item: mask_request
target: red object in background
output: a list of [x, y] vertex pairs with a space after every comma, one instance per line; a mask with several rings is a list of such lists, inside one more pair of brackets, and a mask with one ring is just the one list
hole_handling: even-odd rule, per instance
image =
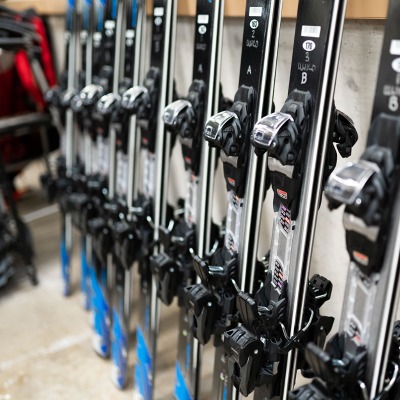
[[[46, 107], [41, 90], [34, 77], [27, 53], [23, 50], [20, 50], [15, 53], [14, 63], [11, 63], [10, 68], [0, 73], [0, 86], [2, 89], [0, 92], [0, 117], [13, 116], [35, 111], [43, 111]], [[14, 137], [10, 131], [10, 135], [0, 138], [0, 149], [5, 165], [30, 160], [41, 156], [43, 153], [39, 131], [36, 129], [28, 134], [18, 137]], [[47, 39], [45, 25], [39, 16], [31, 15], [30, 22], [36, 27], [36, 33], [40, 36], [41, 40], [37, 45], [41, 48], [40, 63], [50, 88], [56, 84], [56, 75], [49, 43]]]

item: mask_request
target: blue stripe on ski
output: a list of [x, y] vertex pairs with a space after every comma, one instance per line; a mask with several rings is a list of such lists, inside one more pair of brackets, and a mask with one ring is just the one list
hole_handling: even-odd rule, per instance
[[85, 309], [88, 310], [90, 309], [90, 284], [89, 267], [87, 262], [86, 245], [86, 241], [83, 237], [81, 251], [81, 289], [83, 297], [83, 304]]
[[112, 379], [114, 383], [119, 389], [123, 389], [126, 385], [127, 359], [127, 338], [125, 333], [119, 316], [117, 311], [113, 309], [112, 339], [112, 345], [111, 350], [113, 367], [112, 374]]
[[85, 0], [83, 4], [82, 14], [83, 16], [83, 29], [88, 30], [89, 30], [90, 22], [90, 14], [91, 0]]
[[133, 0], [132, 6], [132, 10], [131, 23], [132, 28], [136, 28], [137, 24], [137, 0]]
[[144, 338], [141, 328], [138, 325], [137, 332], [137, 363], [135, 367], [135, 391], [139, 393], [142, 396], [143, 400], [151, 400], [152, 388], [152, 359]]
[[67, 248], [65, 239], [62, 239], [60, 245], [60, 250], [61, 268], [63, 284], [63, 292], [65, 296], [69, 296], [71, 294], [70, 275], [70, 259], [69, 254]]
[[192, 400], [189, 390], [186, 385], [186, 383], [182, 372], [180, 368], [179, 362], [177, 362], [176, 365], [176, 384], [174, 393], [175, 399], [180, 400]]
[[112, 3], [112, 14], [111, 16], [113, 20], [116, 20], [117, 14], [117, 0], [113, 0]]
[[97, 13], [97, 31], [102, 32], [104, 24], [104, 10], [106, 2], [105, 0], [99, 0], [98, 4]]
[[101, 357], [108, 357], [110, 352], [110, 348], [109, 307], [100, 283], [97, 279], [95, 269], [91, 270], [92, 292], [92, 302], [93, 324], [93, 348]]
[[185, 363], [185, 367], [186, 371], [189, 371], [191, 362], [191, 345], [189, 340], [186, 345]]

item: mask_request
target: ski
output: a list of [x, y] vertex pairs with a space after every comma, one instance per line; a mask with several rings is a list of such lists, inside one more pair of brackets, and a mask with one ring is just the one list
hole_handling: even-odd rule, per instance
[[242, 59], [240, 72], [239, 87], [230, 110], [215, 115], [206, 123], [204, 136], [211, 146], [217, 147], [223, 164], [228, 196], [228, 210], [225, 235], [223, 245], [216, 250], [208, 262], [202, 257], [194, 256], [194, 267], [202, 283], [185, 287], [185, 303], [189, 313], [191, 327], [194, 335], [201, 344], [206, 344], [214, 334], [215, 356], [212, 399], [238, 399], [238, 393], [229, 377], [228, 366], [224, 348], [224, 332], [236, 325], [236, 289], [240, 284], [241, 290], [249, 290], [250, 281], [247, 277], [247, 270], [250, 260], [248, 250], [254, 245], [253, 241], [256, 225], [246, 224], [255, 200], [265, 195], [259, 191], [261, 180], [265, 179], [265, 171], [262, 160], [255, 157], [250, 150], [250, 134], [256, 121], [266, 112], [272, 112], [272, 96], [276, 67], [278, 36], [281, 14], [281, 2], [247, 0], [244, 25]]
[[400, 211], [399, 173], [400, 169], [400, 113], [398, 101], [399, 75], [399, 48], [400, 30], [398, 24], [400, 5], [398, 1], [391, 0], [389, 6], [374, 103], [366, 150], [359, 161], [347, 164], [333, 173], [326, 186], [325, 193], [331, 209], [345, 205], [343, 220], [346, 233], [346, 244], [350, 260], [339, 332], [328, 343], [325, 351], [314, 344], [308, 344], [306, 351], [306, 359], [315, 370], [317, 377], [312, 383], [293, 392], [290, 399], [399, 399], [399, 363], [400, 323], [395, 321], [399, 297], [399, 287], [398, 283], [399, 269], [400, 239], [399, 235]]
[[[84, 79], [84, 84], [82, 88], [88, 85], [92, 82], [93, 68], [93, 46], [94, 16], [95, 16], [93, 0], [82, 0], [82, 28], [80, 37], [82, 50], [82, 68], [85, 74]], [[90, 294], [91, 292], [91, 284], [89, 267], [92, 263], [92, 256], [91, 258], [92, 247], [91, 238], [86, 231], [81, 232], [81, 290], [83, 297], [83, 305], [86, 310], [90, 310], [91, 302]], [[91, 175], [92, 153], [91, 141], [88, 134], [85, 130], [84, 114], [80, 113], [78, 119], [80, 126], [80, 137], [79, 148], [84, 150], [81, 153], [80, 160], [83, 167], [85, 176]]]
[[254, 399], [270, 399], [287, 398], [289, 390], [293, 387], [297, 369], [301, 368], [305, 374], [309, 372], [305, 363], [297, 359], [296, 347], [301, 349], [305, 340], [323, 343], [332, 326], [333, 318], [320, 316], [319, 309], [330, 296], [332, 284], [325, 278], [317, 275], [308, 281], [310, 259], [317, 212], [319, 207], [323, 182], [335, 166], [337, 157], [333, 141], [337, 142], [337, 148], [342, 156], [349, 156], [357, 135], [349, 119], [333, 107], [333, 96], [346, 3], [338, 1], [300, 0], [296, 28], [288, 97], [281, 111], [267, 116], [257, 123], [252, 134], [251, 141], [257, 154], [262, 155], [268, 150], [268, 170], [274, 195], [274, 224], [268, 266], [265, 281], [253, 296], [242, 291], [238, 293], [237, 304], [242, 325], [226, 333], [225, 348], [229, 357], [230, 373], [236, 387], [246, 396], [254, 392]]
[[[112, 380], [117, 387], [122, 389], [126, 386], [129, 339], [129, 331], [131, 308], [132, 265], [137, 259], [137, 248], [141, 246], [132, 222], [131, 208], [135, 190], [134, 171], [137, 158], [137, 136], [136, 121], [132, 119], [128, 113], [120, 107], [121, 97], [119, 95], [115, 114], [113, 118], [116, 128], [116, 149], [115, 190], [114, 203], [110, 209], [112, 213], [112, 221], [110, 226], [113, 242], [113, 251], [115, 267], [115, 276], [113, 292], [112, 317], [112, 332], [111, 336], [112, 344]], [[127, 4], [126, 17], [124, 69], [123, 77], [119, 86], [119, 92], [122, 96], [130, 87], [139, 85], [140, 79], [140, 59], [144, 37], [145, 1], [130, 0]]]
[[[81, 248], [80, 252], [81, 266], [81, 289], [83, 301], [83, 305], [86, 310], [90, 309], [91, 301], [90, 297], [91, 287], [89, 268], [92, 262], [91, 255], [91, 237], [87, 234], [85, 225], [82, 222], [81, 204], [82, 192], [85, 192], [86, 177], [91, 174], [91, 155], [90, 140], [88, 141], [88, 136], [85, 119], [87, 116], [83, 111], [81, 98], [78, 92], [71, 101], [71, 107], [76, 116], [79, 129], [77, 135], [75, 135], [77, 144], [77, 161], [72, 178], [72, 186], [66, 202], [68, 210], [71, 212], [73, 225], [78, 228], [81, 234]], [[79, 37], [81, 50], [79, 78], [79, 91], [92, 82], [93, 57], [94, 6], [91, 0], [82, 0], [80, 3], [80, 33]]]
[[172, 147], [173, 138], [165, 129], [162, 120], [162, 114], [166, 106], [173, 101], [173, 74], [175, 37], [177, 6], [176, 0], [155, 0], [153, 4], [151, 50], [150, 68], [145, 78], [142, 86], [135, 86], [126, 91], [122, 97], [121, 106], [135, 117], [140, 130], [140, 160], [140, 182], [132, 209], [133, 222], [141, 244], [137, 250], [137, 257], [139, 264], [141, 299], [139, 314], [139, 322], [137, 328], [137, 360], [135, 368], [135, 378], [134, 399], [153, 399], [153, 394], [155, 371], [155, 361], [159, 323], [159, 301], [156, 294], [155, 282], [152, 277], [149, 264], [149, 256], [158, 252], [159, 248], [159, 227], [165, 225], [167, 219], [166, 212], [166, 193], [170, 152]]
[[168, 228], [160, 226], [160, 240], [163, 246], [163, 251], [150, 258], [150, 265], [156, 284], [158, 297], [165, 305], [170, 305], [174, 297], [178, 297], [180, 311], [178, 345], [178, 357], [176, 363], [176, 382], [174, 394], [176, 399], [191, 399], [199, 397], [199, 378], [201, 362], [200, 342], [195, 341], [190, 329], [187, 312], [183, 302], [183, 291], [184, 287], [195, 282], [195, 274], [192, 263], [192, 253], [195, 252], [204, 258], [210, 247], [212, 233], [211, 229], [212, 191], [216, 157], [215, 150], [203, 145], [203, 133], [205, 121], [220, 110], [220, 89], [219, 79], [224, 2], [203, 0], [197, 0], [196, 6], [193, 81], [185, 98], [176, 101], [166, 107], [163, 118], [166, 128], [179, 138], [187, 177], [186, 181], [187, 195], [185, 199], [183, 217], [169, 221]]

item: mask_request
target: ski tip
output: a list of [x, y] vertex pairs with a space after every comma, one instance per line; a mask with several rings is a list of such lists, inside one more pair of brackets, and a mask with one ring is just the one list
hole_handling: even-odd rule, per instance
[[113, 365], [113, 367], [111, 375], [111, 380], [116, 388], [120, 390], [124, 390], [126, 387], [126, 377], [122, 374], [119, 373], [119, 369], [117, 366]]

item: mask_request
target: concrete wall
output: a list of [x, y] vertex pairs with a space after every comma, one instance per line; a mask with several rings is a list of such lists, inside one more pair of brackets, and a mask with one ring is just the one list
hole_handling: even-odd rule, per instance
[[[358, 21], [346, 21], [335, 96], [336, 106], [352, 118], [361, 137], [350, 159], [357, 159], [364, 149], [369, 125], [381, 46], [383, 37], [383, 21]], [[325, 313], [337, 317], [333, 331], [337, 331], [340, 314], [348, 263], [342, 219], [343, 210], [329, 211], [323, 198], [318, 220], [312, 263], [312, 273], [317, 272], [332, 280], [334, 284], [334, 291], [331, 299], [325, 307]], [[242, 19], [228, 19], [225, 24], [223, 48], [222, 79], [223, 89], [226, 96], [233, 98], [238, 84], [242, 35]], [[184, 96], [191, 82], [193, 38], [193, 20], [189, 18], [179, 19], [177, 34], [177, 52], [175, 73], [178, 93]], [[282, 24], [275, 92], [275, 102], [277, 110], [283, 105], [287, 92], [295, 23], [291, 20], [284, 20]], [[184, 196], [185, 187], [181, 186], [183, 166], [179, 149], [177, 145], [173, 154], [173, 163], [170, 184], [171, 199], [177, 195]], [[263, 254], [269, 248], [272, 222], [271, 196], [268, 194], [263, 213], [259, 254]], [[214, 215], [218, 221], [223, 216], [226, 208], [226, 197], [221, 169], [219, 169], [215, 190], [216, 198]], [[64, 25], [61, 18], [53, 18], [51, 22], [54, 29], [57, 45], [57, 50], [60, 54], [60, 65], [62, 65], [62, 33]], [[339, 159], [338, 165], [346, 162]]]

